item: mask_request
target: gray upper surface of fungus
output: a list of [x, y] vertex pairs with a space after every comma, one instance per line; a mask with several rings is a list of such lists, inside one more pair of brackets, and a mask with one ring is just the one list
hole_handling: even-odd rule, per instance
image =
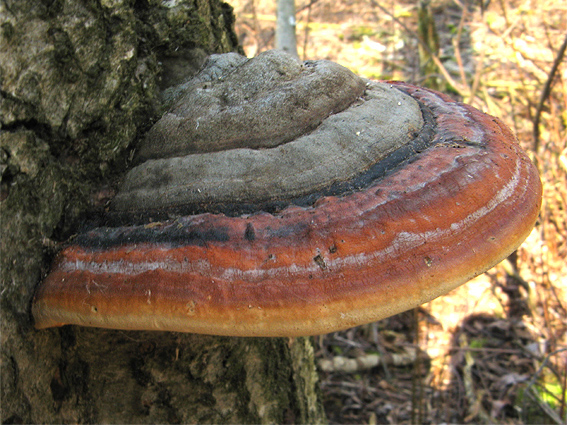
[[365, 92], [365, 82], [344, 67], [329, 61], [315, 61], [303, 65], [287, 54], [277, 51], [268, 51], [254, 58], [235, 65], [235, 54], [230, 55], [231, 60], [224, 64], [222, 60], [210, 61], [196, 79], [183, 87], [174, 105], [150, 130], [138, 153], [140, 160], [176, 156], [199, 152], [209, 152], [240, 147], [272, 147], [288, 141], [315, 127], [330, 114], [344, 109]]
[[413, 99], [387, 84], [367, 82], [340, 65], [327, 61], [313, 61], [302, 64], [283, 52], [271, 51], [249, 60], [231, 54], [223, 67], [221, 57], [213, 58], [196, 78], [179, 87], [175, 104], [149, 132], [140, 149], [139, 158], [147, 160], [130, 171], [113, 205], [115, 210], [139, 210], [167, 208], [185, 204], [236, 203], [253, 203], [300, 197], [333, 184], [354, 178], [397, 149], [411, 142], [424, 125], [419, 105]]

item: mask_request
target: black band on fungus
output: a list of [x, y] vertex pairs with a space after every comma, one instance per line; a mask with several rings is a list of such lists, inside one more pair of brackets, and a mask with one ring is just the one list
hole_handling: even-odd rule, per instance
[[323, 197], [328, 196], [344, 196], [360, 190], [364, 190], [378, 180], [399, 167], [415, 160], [418, 155], [440, 141], [435, 138], [437, 125], [433, 113], [430, 108], [422, 103], [418, 102], [422, 114], [424, 125], [410, 142], [397, 149], [350, 180], [333, 183], [324, 188], [303, 196], [286, 199], [272, 199], [254, 203], [215, 203], [185, 204], [173, 207], [135, 211], [110, 211], [106, 216], [105, 226], [117, 226], [127, 224], [142, 224], [154, 221], [161, 221], [175, 218], [180, 216], [207, 213], [224, 214], [228, 216], [236, 216], [261, 212], [276, 213], [291, 205], [303, 207], [310, 207]]

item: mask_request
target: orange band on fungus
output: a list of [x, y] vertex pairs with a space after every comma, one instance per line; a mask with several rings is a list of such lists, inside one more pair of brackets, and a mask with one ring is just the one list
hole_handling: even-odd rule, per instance
[[536, 168], [519, 147], [510, 131], [498, 120], [440, 94], [403, 83], [391, 83], [430, 109], [437, 124], [431, 146], [359, 191], [343, 195], [323, 196], [311, 206], [289, 206], [276, 213], [259, 212], [237, 216], [205, 213], [147, 225], [95, 229], [74, 239], [58, 256], [49, 275], [39, 287], [32, 307], [37, 329], [72, 324], [120, 329], [161, 330], [237, 336], [292, 336], [322, 334], [374, 321], [413, 308], [445, 293], [500, 262], [520, 245], [535, 224], [541, 201], [541, 185]]

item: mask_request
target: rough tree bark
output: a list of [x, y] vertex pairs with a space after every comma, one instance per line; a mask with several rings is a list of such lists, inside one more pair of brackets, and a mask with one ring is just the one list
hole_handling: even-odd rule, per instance
[[318, 397], [312, 347], [308, 339], [245, 339], [156, 332], [128, 332], [72, 327], [35, 331], [29, 311], [34, 288], [44, 275], [59, 244], [76, 232], [87, 211], [105, 194], [104, 187], [124, 170], [128, 155], [137, 138], [159, 114], [158, 91], [191, 75], [199, 68], [207, 54], [240, 50], [233, 29], [232, 8], [217, 0], [5, 0], [0, 3], [0, 170], [2, 176], [0, 206], [1, 228], [1, 414], [1, 423], [182, 423], [186, 422], [239, 423], [292, 423], [325, 421]]

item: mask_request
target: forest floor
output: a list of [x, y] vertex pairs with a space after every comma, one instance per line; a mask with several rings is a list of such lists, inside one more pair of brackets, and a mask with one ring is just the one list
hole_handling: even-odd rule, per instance
[[[549, 78], [567, 33], [567, 2], [563, 0], [504, 0], [483, 2], [468, 0], [432, 0], [431, 7], [439, 37], [439, 65], [426, 74], [420, 66], [417, 31], [417, 1], [371, 0], [296, 0], [298, 48], [301, 59], [329, 59], [342, 64], [362, 76], [375, 79], [397, 79], [434, 87], [503, 120], [516, 133], [520, 143], [538, 166], [544, 187], [543, 205], [536, 227], [522, 246], [507, 260], [472, 281], [418, 309], [375, 323], [314, 339], [321, 372], [321, 390], [330, 423], [425, 423], [494, 423], [517, 424], [540, 423], [560, 424], [567, 422], [565, 402], [567, 376], [567, 60], [560, 61], [554, 79]], [[275, 1], [266, 0], [228, 0], [235, 7], [237, 32], [248, 57], [274, 47]], [[534, 133], [534, 122], [539, 122], [539, 134]], [[552, 89], [545, 95], [546, 83]]]

